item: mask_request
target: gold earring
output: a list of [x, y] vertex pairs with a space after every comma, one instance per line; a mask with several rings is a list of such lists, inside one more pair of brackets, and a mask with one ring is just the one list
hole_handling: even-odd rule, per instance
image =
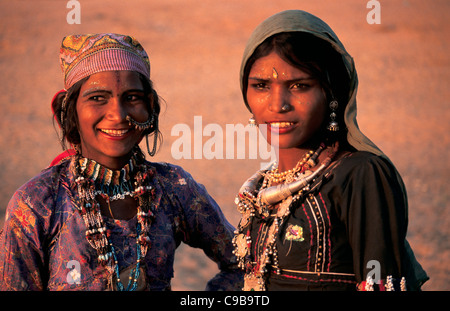
[[255, 119], [253, 115], [249, 118], [248, 123], [250, 126], [256, 126], [257, 124]]

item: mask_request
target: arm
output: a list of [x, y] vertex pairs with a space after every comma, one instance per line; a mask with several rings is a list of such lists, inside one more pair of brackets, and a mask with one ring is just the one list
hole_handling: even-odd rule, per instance
[[345, 218], [349, 242], [353, 252], [353, 263], [357, 281], [360, 285], [359, 289], [364, 290], [368, 276], [383, 287], [386, 283], [388, 277], [392, 277], [393, 283], [398, 289], [400, 281], [406, 274], [404, 265], [405, 257], [405, 240], [407, 228], [407, 204], [402, 185], [398, 179], [396, 170], [389, 162], [376, 156], [372, 156], [355, 166], [349, 175], [344, 188], [344, 201], [347, 208], [342, 208], [347, 211]]
[[44, 272], [46, 268], [43, 249], [41, 242], [43, 236], [40, 227], [42, 224], [40, 218], [34, 210], [29, 198], [20, 191], [15, 193], [8, 206], [5, 223], [2, 233], [0, 235], [0, 290], [44, 290], [46, 286], [46, 273]]
[[54, 185], [58, 182], [59, 170], [45, 170], [28, 182], [15, 192], [7, 207], [4, 227], [0, 235], [0, 290], [45, 290], [49, 279], [48, 252], [50, 222], [55, 205]]
[[178, 185], [173, 188], [174, 202], [178, 209], [182, 219], [177, 229], [183, 232], [179, 235], [181, 240], [192, 247], [201, 248], [210, 259], [217, 263], [220, 271], [215, 277], [208, 282], [206, 290], [239, 290], [243, 287], [242, 280], [243, 276], [241, 271], [237, 266], [236, 257], [232, 254], [233, 250], [232, 240], [234, 235], [234, 227], [228, 222], [217, 204], [207, 192], [205, 188], [194, 180], [191, 175], [180, 169], [176, 171], [177, 176], [172, 182]]

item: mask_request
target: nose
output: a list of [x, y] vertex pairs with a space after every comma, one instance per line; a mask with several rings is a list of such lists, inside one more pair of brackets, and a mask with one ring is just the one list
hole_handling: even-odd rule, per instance
[[281, 113], [285, 112], [289, 110], [288, 107], [290, 107], [289, 100], [289, 92], [284, 87], [280, 86], [277, 86], [272, 88], [272, 92], [270, 101], [269, 102], [269, 107], [268, 107], [271, 112], [280, 113]]
[[127, 109], [126, 111], [126, 106], [123, 104], [121, 99], [117, 97], [112, 97], [107, 108], [107, 118], [112, 121], [119, 122], [121, 122], [126, 121], [126, 117], [128, 114]]

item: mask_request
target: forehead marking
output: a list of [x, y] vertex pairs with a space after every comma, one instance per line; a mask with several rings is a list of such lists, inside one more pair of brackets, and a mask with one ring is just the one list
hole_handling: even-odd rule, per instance
[[278, 78], [278, 74], [275, 68], [273, 67], [272, 75], [274, 79], [277, 79]]

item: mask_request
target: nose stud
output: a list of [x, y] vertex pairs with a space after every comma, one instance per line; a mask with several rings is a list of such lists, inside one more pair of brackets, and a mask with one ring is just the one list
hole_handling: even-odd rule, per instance
[[292, 107], [288, 104], [286, 104], [281, 107], [281, 111], [286, 112], [290, 110], [291, 108]]

